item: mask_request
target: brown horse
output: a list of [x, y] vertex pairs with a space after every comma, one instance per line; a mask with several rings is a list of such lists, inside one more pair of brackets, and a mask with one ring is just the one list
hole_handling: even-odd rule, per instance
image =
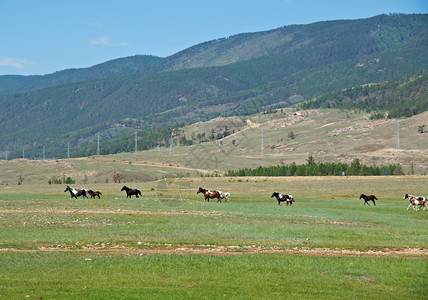
[[374, 206], [376, 206], [375, 201], [376, 200], [378, 200], [375, 195], [369, 195], [361, 194], [359, 199], [364, 199], [364, 206], [366, 203], [369, 207], [370, 206], [368, 202], [371, 201], [372, 201]]
[[425, 197], [418, 196], [414, 196], [406, 193], [403, 199], [404, 200], [408, 199], [410, 203], [407, 208], [407, 211], [413, 204], [413, 208], [417, 211], [422, 205], [424, 212], [426, 209], [427, 205], [427, 201]]
[[200, 186], [196, 194], [202, 193], [204, 196], [205, 197], [204, 201], [208, 200], [209, 203], [209, 199], [213, 198], [217, 198], [219, 200], [216, 202], [220, 202], [221, 204], [221, 193], [218, 191], [212, 191], [204, 189], [201, 187]]
[[103, 194], [99, 191], [97, 191], [89, 190], [88, 193], [91, 197], [90, 197], [91, 199], [94, 198], [94, 200], [97, 195], [100, 200], [100, 195], [101, 195]]

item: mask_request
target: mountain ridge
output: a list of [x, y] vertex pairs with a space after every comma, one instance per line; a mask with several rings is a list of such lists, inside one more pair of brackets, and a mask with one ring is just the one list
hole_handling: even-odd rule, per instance
[[[86, 68], [61, 70], [50, 74], [25, 76], [15, 75], [6, 75], [0, 76], [0, 94], [7, 94], [32, 90], [88, 80], [116, 77], [154, 72], [174, 71], [192, 68], [223, 66], [248, 60], [285, 52], [298, 48], [312, 39], [310, 32], [325, 31], [331, 30], [341, 26], [370, 26], [364, 22], [384, 22], [393, 18], [410, 19], [425, 19], [425, 24], [428, 23], [426, 14], [413, 14], [409, 15], [399, 14], [388, 15], [384, 14], [365, 19], [324, 21], [303, 25], [290, 25], [270, 30], [251, 33], [242, 33], [201, 43], [183, 50], [164, 58], [148, 55], [138, 55], [115, 59]], [[379, 26], [367, 28], [373, 36], [380, 35], [381, 30]], [[404, 23], [405, 26], [412, 26], [407, 19]], [[309, 34], [304, 32], [309, 30]]]
[[[255, 34], [247, 33], [194, 46], [167, 58], [141, 56], [139, 64], [134, 65], [130, 75], [122, 67], [132, 63], [134, 57], [124, 58], [86, 71], [93, 74], [105, 77], [81, 81], [20, 93], [0, 95], [0, 103], [3, 108], [0, 112], [0, 143], [11, 150], [27, 144], [52, 144], [54, 140], [70, 139], [73, 144], [86, 135], [109, 130], [116, 124], [124, 124], [130, 130], [177, 124], [187, 124], [220, 116], [250, 114], [274, 106], [286, 106], [331, 92], [364, 84], [385, 81], [428, 72], [428, 14], [420, 15], [382, 15], [371, 18], [349, 21], [332, 21], [303, 25], [294, 25]], [[248, 52], [254, 39], [256, 44], [253, 55], [258, 56], [230, 64], [201, 67], [194, 67], [205, 56], [205, 64], [212, 63], [216, 55], [206, 55], [206, 49], [220, 54], [214, 62], [219, 64], [233, 53], [237, 53], [236, 45], [243, 45], [244, 52]], [[274, 41], [267, 52], [260, 50], [260, 41], [266, 41], [266, 37], [283, 32], [284, 42]], [[102, 73], [103, 68], [114, 63], [118, 69], [109, 68]], [[77, 76], [76, 70], [72, 70], [70, 75]], [[216, 48], [210, 47], [214, 43]]]

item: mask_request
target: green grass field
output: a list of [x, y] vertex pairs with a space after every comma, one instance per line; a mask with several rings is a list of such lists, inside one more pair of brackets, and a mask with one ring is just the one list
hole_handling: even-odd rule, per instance
[[[69, 194], [63, 192], [65, 185], [4, 185], [0, 187], [0, 299], [166, 299], [408, 299], [426, 299], [428, 241], [426, 233], [428, 212], [407, 210], [408, 202], [401, 199], [405, 193], [428, 195], [428, 176], [403, 176], [399, 177], [221, 178], [200, 178], [172, 179], [140, 183], [126, 183], [131, 187], [138, 188], [144, 193], [142, 198], [126, 199], [121, 184], [92, 183], [85, 186], [102, 191], [102, 199], [87, 199], [69, 200]], [[199, 186], [226, 191], [232, 194], [230, 203], [203, 202], [203, 196], [195, 194]], [[293, 194], [297, 202], [292, 207], [278, 206], [276, 199], [270, 197], [273, 191]], [[363, 206], [363, 200], [358, 200], [360, 193], [376, 194], [379, 199], [376, 206]]]

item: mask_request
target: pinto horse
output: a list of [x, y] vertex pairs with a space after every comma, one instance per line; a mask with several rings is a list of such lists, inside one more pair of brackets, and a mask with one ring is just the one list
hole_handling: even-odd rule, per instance
[[132, 195], [135, 195], [137, 199], [138, 197], [139, 199], [139, 195], [142, 196], [141, 191], [137, 189], [131, 189], [126, 186], [123, 186], [121, 190], [122, 191], [126, 191], [127, 197], [131, 198]]
[[77, 190], [68, 186], [67, 186], [65, 190], [63, 191], [65, 192], [69, 191], [70, 193], [70, 201], [73, 198], [78, 199], [76, 198], [81, 196], [84, 198], [88, 198], [86, 194], [86, 190], [85, 189]]
[[414, 210], [418, 211], [417, 210], [422, 206], [424, 211], [426, 210], [427, 205], [427, 201], [425, 197], [418, 196], [414, 196], [406, 193], [403, 199], [404, 200], [408, 199], [410, 203], [407, 208], [407, 210], [413, 205]]
[[278, 205], [280, 205], [280, 202], [286, 202], [286, 205], [292, 205], [295, 201], [293, 196], [291, 195], [283, 195], [279, 193], [275, 192], [271, 195], [271, 198], [275, 196], [278, 201]]
[[94, 200], [97, 195], [100, 200], [100, 195], [101, 195], [103, 194], [99, 191], [88, 190], [88, 194], [92, 197], [90, 197], [91, 199], [94, 198]]
[[212, 191], [205, 189], [204, 189], [201, 187], [198, 188], [197, 194], [201, 193], [203, 194], [205, 198], [204, 201], [208, 200], [209, 203], [209, 199], [213, 198], [217, 198], [219, 200], [216, 202], [220, 202], [221, 204], [222, 194], [222, 193], [218, 191]]
[[225, 201], [225, 202], [229, 202], [229, 198], [230, 194], [229, 192], [224, 193], [221, 191], [219, 191], [220, 195], [220, 198], [223, 199], [224, 197]]
[[364, 206], [366, 203], [369, 207], [370, 206], [368, 202], [371, 201], [372, 201], [374, 206], [376, 206], [375, 201], [376, 200], [378, 200], [375, 195], [369, 195], [361, 194], [359, 199], [364, 199]]

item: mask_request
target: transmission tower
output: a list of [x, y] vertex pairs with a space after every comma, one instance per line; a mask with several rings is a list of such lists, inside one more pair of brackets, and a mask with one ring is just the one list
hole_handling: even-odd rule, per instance
[[138, 142], [138, 138], [137, 131], [135, 131], [135, 153], [137, 153], [138, 149], [137, 144]]
[[100, 153], [100, 135], [98, 132], [97, 139], [97, 154], [99, 157]]
[[261, 133], [261, 156], [265, 155], [264, 154], [264, 128], [262, 128]]
[[400, 119], [398, 119], [397, 128], [397, 150], [400, 150]]
[[174, 145], [173, 137], [173, 133], [171, 133], [171, 137], [169, 142], [170, 144], [170, 156], [173, 156], [173, 143]]

